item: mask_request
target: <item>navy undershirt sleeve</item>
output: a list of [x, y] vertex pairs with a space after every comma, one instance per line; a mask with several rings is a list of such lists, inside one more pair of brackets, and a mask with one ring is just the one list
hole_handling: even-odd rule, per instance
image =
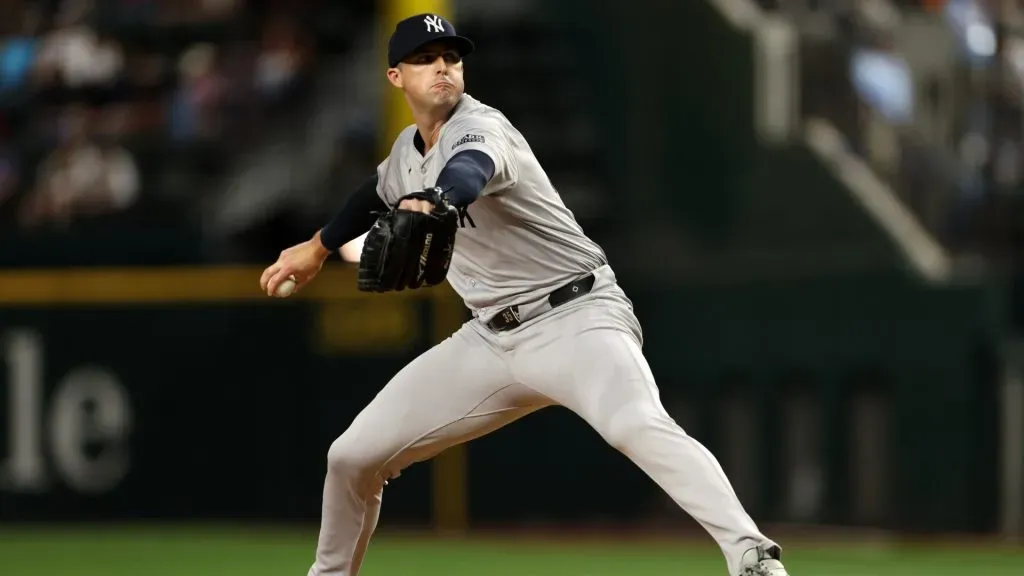
[[342, 208], [328, 224], [321, 229], [320, 240], [324, 247], [332, 252], [370, 230], [377, 218], [376, 212], [385, 212], [389, 209], [377, 193], [378, 175], [374, 174], [360, 185]]
[[444, 190], [448, 199], [454, 206], [461, 207], [467, 206], [477, 199], [493, 176], [495, 169], [494, 163], [487, 154], [478, 150], [467, 150], [458, 153], [448, 161], [437, 178], [436, 186]]

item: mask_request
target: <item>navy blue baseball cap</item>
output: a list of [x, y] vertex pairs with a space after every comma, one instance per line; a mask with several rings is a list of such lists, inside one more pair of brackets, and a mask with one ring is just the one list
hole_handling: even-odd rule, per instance
[[467, 38], [457, 35], [455, 28], [449, 21], [439, 15], [429, 14], [420, 14], [405, 19], [398, 22], [390, 38], [388, 46], [388, 63], [390, 67], [395, 67], [400, 62], [425, 44], [438, 40], [448, 40], [455, 46], [460, 55], [464, 56], [472, 52], [476, 46]]

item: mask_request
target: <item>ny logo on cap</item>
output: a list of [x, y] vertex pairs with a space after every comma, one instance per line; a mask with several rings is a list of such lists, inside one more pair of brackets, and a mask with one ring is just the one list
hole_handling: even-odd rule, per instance
[[428, 32], [439, 33], [444, 33], [444, 26], [440, 18], [441, 17], [429, 15], [424, 18], [424, 23], [426, 24], [426, 28]]

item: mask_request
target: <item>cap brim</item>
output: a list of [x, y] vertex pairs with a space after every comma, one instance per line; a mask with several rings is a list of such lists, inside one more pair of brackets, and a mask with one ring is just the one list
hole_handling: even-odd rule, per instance
[[450, 37], [455, 43], [457, 49], [462, 56], [465, 56], [471, 53], [475, 50], [475, 46], [473, 42], [466, 37], [458, 36]]

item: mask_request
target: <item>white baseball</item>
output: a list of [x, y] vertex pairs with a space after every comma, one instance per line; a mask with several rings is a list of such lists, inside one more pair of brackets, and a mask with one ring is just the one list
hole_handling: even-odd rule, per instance
[[276, 295], [283, 298], [290, 296], [294, 291], [297, 285], [294, 276], [290, 276], [279, 284], [276, 290]]

